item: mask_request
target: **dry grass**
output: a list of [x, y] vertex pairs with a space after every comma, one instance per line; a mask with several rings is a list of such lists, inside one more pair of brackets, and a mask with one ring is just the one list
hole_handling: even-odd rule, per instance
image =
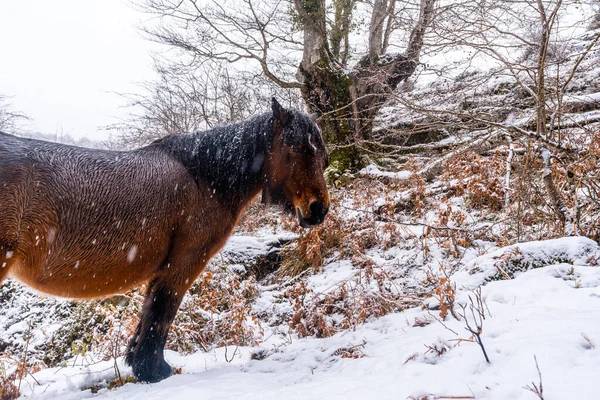
[[504, 188], [502, 182], [502, 178], [505, 172], [505, 160], [499, 156], [484, 157], [470, 151], [464, 153], [460, 153], [449, 159], [444, 166], [444, 172], [442, 178], [451, 189], [452, 196], [465, 196], [467, 203], [470, 208], [481, 210], [486, 209], [492, 211], [499, 211], [503, 208]]
[[323, 264], [324, 259], [330, 256], [336, 251], [340, 251], [348, 233], [344, 226], [344, 221], [333, 213], [326, 218], [324, 223], [307, 231], [299, 238], [285, 247], [283, 253], [283, 262], [278, 272], [280, 276], [296, 276], [309, 269], [317, 272]]
[[[354, 205], [350, 208], [342, 204], [342, 197], [348, 193], [336, 190], [332, 193], [331, 210], [323, 224], [307, 230], [299, 229], [293, 221], [283, 225], [286, 228], [301, 233], [300, 237], [285, 247], [282, 256], [282, 264], [278, 272], [279, 276], [295, 277], [309, 270], [315, 273], [321, 270], [324, 263], [329, 259], [342, 259], [353, 258], [362, 254], [367, 250], [377, 246], [387, 248], [398, 243], [399, 238], [397, 225], [391, 222], [381, 221], [381, 216], [394, 210], [380, 210], [376, 213], [355, 212], [355, 210], [362, 210], [372, 206], [374, 199], [389, 195], [391, 189], [373, 181], [355, 180], [353, 191], [356, 195], [353, 198]], [[355, 216], [347, 216], [350, 212]]]
[[420, 296], [404, 294], [393, 282], [399, 276], [394, 276], [367, 258], [360, 260], [355, 260], [355, 265], [361, 266], [354, 276], [335, 285], [326, 292], [322, 293], [314, 293], [308, 286], [306, 281], [302, 280], [288, 288], [284, 296], [291, 303], [293, 310], [289, 325], [300, 337], [313, 336], [320, 337], [327, 337], [344, 330], [353, 329], [369, 320], [420, 305], [425, 294]]
[[215, 269], [211, 272], [204, 273], [190, 289], [190, 294], [184, 301], [171, 329], [167, 347], [176, 351], [184, 353], [190, 353], [201, 349], [206, 350], [216, 347], [231, 345], [257, 345], [262, 337], [262, 329], [258, 320], [252, 313], [252, 302], [258, 293], [255, 277], [251, 276], [247, 279], [243, 279], [236, 275], [232, 274], [225, 269]]

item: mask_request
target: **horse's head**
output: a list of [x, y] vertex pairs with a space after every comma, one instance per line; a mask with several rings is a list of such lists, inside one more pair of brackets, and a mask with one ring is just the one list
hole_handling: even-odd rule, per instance
[[318, 127], [310, 116], [295, 110], [284, 109], [273, 97], [272, 101], [273, 121], [273, 140], [269, 155], [265, 164], [266, 181], [263, 191], [263, 202], [269, 203], [273, 202], [284, 206], [286, 210], [297, 216], [300, 225], [305, 228], [323, 223], [329, 208], [330, 200], [323, 173], [328, 163], [327, 152]]

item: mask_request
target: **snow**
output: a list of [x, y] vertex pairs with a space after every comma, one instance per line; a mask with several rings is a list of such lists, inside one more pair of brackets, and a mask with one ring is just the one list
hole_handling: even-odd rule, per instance
[[244, 235], [240, 234], [231, 236], [228, 240], [222, 252], [223, 255], [231, 259], [239, 258], [242, 259], [248, 259], [253, 258], [267, 254], [272, 250], [276, 244], [290, 240], [297, 237], [297, 235], [287, 232], [282, 234], [272, 234], [264, 233], [259, 236]]
[[584, 102], [589, 103], [600, 102], [600, 92], [598, 93], [583, 94], [575, 95], [570, 95], [564, 96], [563, 102], [564, 104]]
[[[466, 304], [473, 288], [498, 270], [493, 265], [506, 254], [518, 254], [521, 263], [540, 267], [515, 273], [513, 279], [491, 281], [481, 288], [485, 306], [481, 337], [491, 363], [487, 364], [478, 345], [471, 341], [464, 322], [449, 317], [442, 322], [435, 311], [416, 308], [383, 317], [325, 339], [272, 335], [258, 348], [219, 348], [213, 351], [182, 356], [168, 350], [165, 357], [171, 365], [182, 369], [182, 373], [155, 384], [127, 384], [112, 391], [104, 388], [94, 395], [88, 387], [115, 378], [114, 361], [106, 361], [87, 366], [75, 366], [42, 370], [31, 377], [25, 378], [21, 388], [24, 397], [40, 399], [75, 399], [96, 398], [153, 400], [177, 397], [181, 400], [202, 398], [219, 399], [302, 399], [306, 398], [353, 399], [368, 397], [380, 399], [402, 399], [423, 396], [471, 396], [478, 399], [531, 399], [535, 396], [525, 386], [539, 384], [534, 355], [542, 375], [544, 394], [549, 399], [597, 399], [597, 372], [600, 368], [600, 323], [600, 268], [594, 266], [600, 257], [599, 244], [582, 236], [551, 240], [523, 243], [497, 249], [468, 261], [453, 277], [458, 287], [456, 304]], [[324, 274], [311, 278], [322, 288], [344, 278], [351, 266], [330, 264]], [[341, 358], [339, 349], [354, 347], [361, 358]], [[118, 368], [124, 377], [132, 371], [118, 360]], [[246, 238], [232, 239], [245, 246], [253, 241]], [[415, 320], [430, 321], [425, 327], [415, 326]], [[427, 346], [441, 350], [441, 355], [429, 350]], [[263, 359], [252, 359], [252, 354], [261, 354]]]
[[361, 174], [376, 177], [384, 177], [401, 180], [409, 178], [413, 173], [412, 171], [405, 171], [407, 170], [397, 172], [381, 171], [375, 164], [370, 164], [358, 172]]
[[[468, 308], [480, 288], [483, 302], [481, 338], [490, 359], [489, 365], [464, 322], [450, 315], [441, 320], [439, 299], [433, 297], [423, 300], [424, 306], [376, 318], [327, 338], [300, 338], [287, 326], [293, 305], [282, 297], [286, 289], [302, 279], [316, 296], [333, 293], [343, 285], [377, 285], [360, 281], [363, 272], [350, 260], [329, 257], [319, 273], [306, 272], [282, 283], [259, 282], [260, 294], [252, 305], [253, 316], [261, 315], [265, 335], [260, 347], [218, 348], [186, 355], [165, 351], [165, 357], [172, 366], [181, 369], [181, 373], [156, 384], [128, 383], [117, 389], [107, 389], [107, 383], [116, 379], [116, 370], [126, 378], [132, 373], [122, 359], [101, 361], [94, 354], [69, 360], [66, 367], [45, 369], [24, 378], [20, 389], [25, 398], [46, 399], [181, 399], [312, 399], [424, 399], [461, 398], [492, 399], [536, 399], [526, 387], [540, 384], [534, 355], [541, 371], [545, 399], [598, 399], [600, 327], [600, 250], [597, 242], [581, 236], [513, 244], [499, 248], [488, 238], [474, 240], [469, 247], [461, 249], [460, 259], [451, 259], [440, 235], [438, 246], [425, 224], [472, 231], [500, 220], [501, 214], [483, 215], [466, 207], [464, 197], [454, 197], [424, 213], [422, 221], [398, 212], [399, 230], [393, 233], [404, 240], [400, 247], [368, 249], [363, 256], [384, 273], [393, 276], [394, 291], [413, 295], [407, 288], [423, 288], [426, 272], [451, 267], [450, 280], [456, 291], [455, 312], [460, 314], [464, 304], [469, 324], [477, 324]], [[0, 338], [25, 345], [26, 331], [33, 333], [30, 348], [42, 345], [61, 328], [61, 311], [69, 307], [70, 302], [42, 299], [37, 295], [17, 295], [0, 314]], [[464, 72], [465, 49], [457, 49], [422, 58], [433, 66], [419, 77], [414, 91], [405, 96], [422, 96], [426, 108], [455, 110], [464, 99], [448, 100], [465, 82], [481, 80], [486, 70], [497, 68], [497, 63], [483, 63], [484, 57], [474, 57], [471, 64], [480, 71], [444, 82], [437, 76], [436, 65], [451, 64], [445, 75], [450, 79]], [[256, 232], [233, 235], [213, 261], [236, 273], [245, 272], [249, 260], [277, 251], [280, 246], [299, 235], [264, 227]], [[564, 104], [600, 102], [600, 93], [594, 79], [600, 75], [592, 52], [567, 89], [574, 90], [564, 97]], [[511, 96], [513, 79], [505, 75], [497, 75], [476, 85], [467, 95], [486, 107], [512, 104]], [[340, 200], [344, 219], [359, 217], [405, 198], [410, 192], [394, 191], [387, 197], [374, 197], [372, 202], [354, 203], [349, 195]], [[378, 119], [376, 131], [386, 125], [418, 123], [424, 118], [393, 105], [385, 108]], [[477, 143], [488, 140], [488, 130], [453, 133], [436, 144], [454, 146], [473, 141]], [[360, 172], [364, 176], [403, 180], [412, 177], [413, 171], [390, 172], [372, 163]], [[504, 124], [522, 127], [531, 122], [532, 111], [516, 109], [507, 114]], [[464, 221], [441, 224], [439, 213], [449, 207], [465, 216]], [[598, 119], [598, 110], [562, 116], [571, 123]], [[432, 202], [440, 199], [433, 191], [456, 182], [432, 183], [426, 191]], [[504, 184], [509, 189], [511, 160], [508, 156]], [[549, 166], [552, 154], [545, 149], [544, 158]], [[572, 51], [580, 51], [586, 46], [575, 44]], [[501, 237], [501, 228], [489, 228]], [[421, 173], [440, 164], [426, 165]], [[22, 291], [11, 282], [8, 289]], [[452, 156], [452, 152], [440, 158], [440, 162]], [[358, 357], [342, 358], [341, 353]], [[528, 237], [543, 233], [531, 231]]]
[[600, 118], [600, 111], [598, 110], [594, 110], [588, 112], [582, 113], [575, 115], [569, 115], [568, 118], [569, 121], [575, 124], [583, 124], [592, 121], [599, 120]]
[[535, 241], [517, 244], [501, 248], [476, 258], [468, 262], [464, 268], [453, 276], [456, 283], [460, 286], [472, 289], [492, 279], [499, 279], [500, 275], [511, 274], [510, 268], [521, 270], [526, 270], [544, 265], [553, 264], [561, 265], [565, 263], [577, 266], [599, 263], [600, 259], [600, 249], [596, 241], [583, 237], [568, 237], [543, 241]]

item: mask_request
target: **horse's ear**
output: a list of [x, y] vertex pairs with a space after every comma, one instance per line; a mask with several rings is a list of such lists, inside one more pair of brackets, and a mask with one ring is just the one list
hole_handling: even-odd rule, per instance
[[311, 115], [310, 113], [310, 118], [312, 122], [316, 124], [318, 120], [319, 117], [317, 113], [312, 113]]
[[275, 97], [272, 97], [272, 108], [274, 119], [280, 122], [281, 126], [283, 126], [289, 121], [290, 117], [290, 113], [286, 109], [282, 107], [276, 99]]

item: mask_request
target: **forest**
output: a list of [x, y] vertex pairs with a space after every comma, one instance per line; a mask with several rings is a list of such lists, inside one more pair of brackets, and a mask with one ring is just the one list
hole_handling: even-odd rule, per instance
[[[154, 79], [142, 82], [138, 93], [120, 93], [117, 100], [129, 110], [126, 118], [105, 128], [110, 138], [99, 142], [62, 140], [72, 144], [118, 151], [140, 148], [163, 138], [232, 125], [272, 110], [272, 97], [284, 107], [309, 114], [320, 130], [329, 160], [324, 175], [331, 200], [324, 223], [303, 228], [297, 215], [267, 203], [265, 190], [250, 203], [224, 246], [186, 293], [166, 338], [165, 357], [175, 374], [157, 383], [138, 382], [124, 359], [143, 307], [147, 284], [115, 296], [86, 301], [49, 296], [11, 278], [0, 285], [0, 398], [70, 399], [97, 398], [263, 399], [286, 398], [447, 400], [451, 399], [597, 399], [600, 358], [600, 1], [592, 0], [135, 0], [129, 6], [146, 17], [139, 34], [164, 50], [153, 55]], [[30, 118], [26, 109], [16, 109], [0, 86], [0, 132], [55, 142], [54, 136], [22, 128]]]

